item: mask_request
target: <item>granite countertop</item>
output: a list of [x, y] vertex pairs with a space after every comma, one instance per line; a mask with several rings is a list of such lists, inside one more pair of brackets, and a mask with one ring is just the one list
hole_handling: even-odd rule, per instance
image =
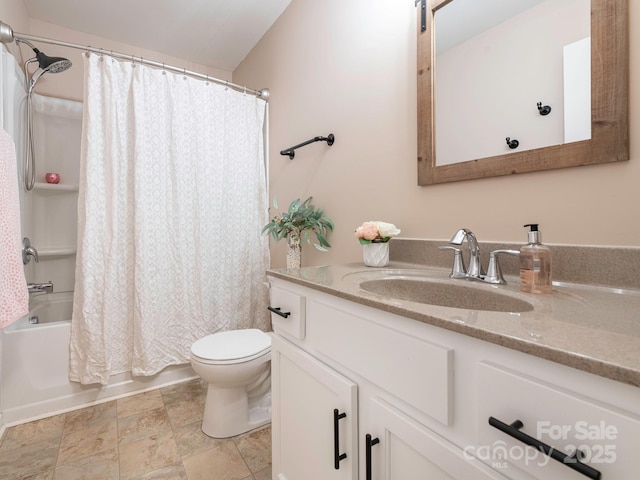
[[[362, 263], [306, 267], [296, 270], [277, 269], [267, 270], [269, 275], [364, 305], [399, 315], [549, 360], [621, 382], [640, 387], [640, 290], [600, 287], [554, 282], [553, 293], [549, 295], [536, 295], [519, 292], [519, 278], [506, 276], [508, 284], [497, 286], [448, 278], [449, 270], [393, 261], [383, 269], [365, 267]], [[472, 288], [493, 290], [526, 301], [533, 305], [533, 310], [519, 313], [472, 310], [438, 306], [391, 298], [360, 289], [360, 282], [390, 274], [403, 275], [408, 269], [421, 271], [440, 282], [460, 284]]]

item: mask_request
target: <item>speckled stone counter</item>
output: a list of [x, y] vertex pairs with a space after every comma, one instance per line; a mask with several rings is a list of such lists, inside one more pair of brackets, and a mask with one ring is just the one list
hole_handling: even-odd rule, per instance
[[[348, 300], [539, 357], [621, 382], [640, 387], [640, 290], [588, 286], [565, 283], [554, 284], [553, 295], [537, 295], [521, 293], [517, 277], [507, 276], [508, 285], [495, 286], [463, 280], [448, 279], [449, 270], [445, 268], [427, 267], [409, 263], [393, 261], [384, 269], [366, 267], [361, 263], [324, 266], [304, 267], [298, 270], [274, 269], [267, 272], [269, 276], [282, 279]], [[410, 272], [420, 269], [423, 274], [440, 282], [462, 283], [472, 288], [493, 290], [532, 303], [533, 310], [519, 313], [484, 311], [437, 306], [392, 298], [362, 290], [360, 283], [372, 278], [379, 278], [388, 273], [398, 275]]]

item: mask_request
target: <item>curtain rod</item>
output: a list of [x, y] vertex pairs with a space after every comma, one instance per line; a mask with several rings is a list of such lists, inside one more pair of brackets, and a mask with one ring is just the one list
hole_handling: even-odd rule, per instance
[[252, 94], [260, 98], [268, 101], [269, 95], [269, 89], [256, 90], [224, 80], [196, 72], [154, 61], [146, 59], [140, 56], [128, 55], [110, 50], [61, 41], [48, 38], [14, 32], [9, 25], [0, 21], [0, 43], [8, 44], [14, 41], [26, 40], [55, 45], [87, 51], [102, 55], [107, 55], [116, 58], [138, 62], [142, 65], [146, 65], [164, 69], [175, 73], [179, 73], [200, 79], [209, 81], [229, 87], [239, 91]]

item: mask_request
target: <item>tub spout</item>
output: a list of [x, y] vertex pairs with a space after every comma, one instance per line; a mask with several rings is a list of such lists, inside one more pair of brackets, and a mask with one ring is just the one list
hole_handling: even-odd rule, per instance
[[28, 283], [27, 285], [29, 293], [53, 293], [53, 284], [50, 280], [49, 282], [39, 283]]

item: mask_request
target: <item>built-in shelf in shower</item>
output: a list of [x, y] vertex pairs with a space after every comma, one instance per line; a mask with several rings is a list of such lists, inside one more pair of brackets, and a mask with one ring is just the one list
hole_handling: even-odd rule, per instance
[[66, 184], [51, 184], [43, 182], [36, 182], [33, 189], [38, 190], [56, 192], [56, 191], [61, 192], [78, 192], [78, 185]]
[[39, 248], [38, 253], [40, 258], [47, 258], [58, 257], [71, 256], [76, 254], [76, 247], [46, 247], [44, 248]]

